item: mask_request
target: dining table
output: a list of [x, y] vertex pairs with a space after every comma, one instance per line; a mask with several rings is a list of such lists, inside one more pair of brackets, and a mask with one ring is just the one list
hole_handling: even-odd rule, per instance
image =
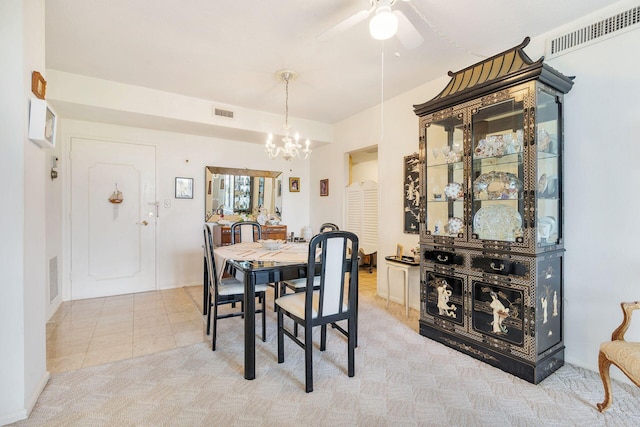
[[[260, 284], [277, 283], [283, 281], [307, 277], [307, 267], [309, 244], [305, 243], [286, 242], [280, 248], [273, 250], [266, 249], [258, 242], [251, 242], [218, 247], [214, 249], [214, 256], [220, 278], [226, 273], [244, 282], [244, 378], [248, 380], [255, 379], [256, 352], [255, 341], [255, 285]], [[313, 274], [320, 274], [321, 264], [316, 264], [316, 270]]]

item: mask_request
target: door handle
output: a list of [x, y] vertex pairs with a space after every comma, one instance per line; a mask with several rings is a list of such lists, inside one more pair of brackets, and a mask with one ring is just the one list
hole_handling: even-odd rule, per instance
[[144, 220], [141, 222], [136, 223], [136, 224], [146, 226], [148, 225], [148, 222], [145, 220]]

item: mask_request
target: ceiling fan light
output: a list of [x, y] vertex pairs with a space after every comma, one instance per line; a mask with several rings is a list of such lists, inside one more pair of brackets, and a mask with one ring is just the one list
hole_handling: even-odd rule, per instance
[[382, 6], [377, 9], [374, 17], [370, 20], [369, 27], [371, 36], [377, 40], [385, 40], [391, 38], [396, 34], [398, 27], [398, 18], [391, 12], [391, 8], [388, 6]]

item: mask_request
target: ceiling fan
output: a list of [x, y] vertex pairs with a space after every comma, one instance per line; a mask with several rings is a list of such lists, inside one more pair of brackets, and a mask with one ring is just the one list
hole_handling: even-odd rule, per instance
[[[327, 40], [347, 30], [368, 18], [371, 14], [375, 13], [369, 23], [370, 33], [373, 38], [380, 40], [386, 40], [396, 35], [405, 48], [410, 49], [418, 47], [424, 40], [418, 31], [408, 19], [402, 11], [397, 9], [392, 10], [392, 7], [396, 4], [397, 0], [368, 0], [370, 8], [362, 10], [347, 18], [317, 36], [320, 41]], [[411, 0], [401, 0], [408, 3]]]

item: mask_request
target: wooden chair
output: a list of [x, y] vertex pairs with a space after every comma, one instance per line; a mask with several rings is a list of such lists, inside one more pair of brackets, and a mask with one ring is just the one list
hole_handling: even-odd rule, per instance
[[[212, 234], [209, 227], [205, 224], [204, 229], [204, 237], [205, 255], [208, 273], [209, 291], [209, 307], [207, 315], [207, 324], [206, 331], [208, 336], [210, 332], [212, 319], [213, 316], [212, 345], [212, 351], [216, 350], [217, 326], [217, 319], [244, 316], [244, 283], [232, 277], [220, 279], [218, 277], [215, 263]], [[262, 337], [263, 343], [266, 339], [266, 311], [265, 309], [267, 285], [255, 285], [255, 297], [259, 297], [262, 302], [262, 309], [256, 310], [256, 313], [262, 313]], [[222, 305], [231, 304], [233, 308], [238, 301], [242, 310], [221, 315], [218, 314], [218, 307]]]
[[[358, 239], [355, 234], [343, 231], [332, 231], [318, 234], [312, 238], [309, 244], [309, 254], [306, 271], [315, 272], [317, 262], [321, 264], [318, 289], [314, 289], [314, 275], [308, 275], [305, 291], [281, 296], [276, 300], [278, 321], [278, 363], [284, 363], [284, 334], [305, 350], [305, 374], [306, 392], [313, 392], [313, 377], [312, 356], [313, 352], [312, 327], [321, 326], [320, 350], [325, 351], [327, 324], [331, 324], [340, 332], [347, 337], [348, 369], [348, 376], [353, 377], [355, 373], [355, 355], [357, 323], [358, 264], [357, 260], [358, 246]], [[290, 331], [284, 328], [284, 314], [296, 323], [304, 327], [304, 339], [300, 340]], [[347, 328], [345, 329], [335, 323], [342, 320], [347, 320]], [[320, 248], [321, 252], [320, 261], [316, 262], [316, 251]]]
[[599, 357], [599, 369], [604, 388], [605, 397], [603, 403], [598, 403], [597, 407], [600, 412], [606, 411], [612, 403], [611, 384], [609, 373], [610, 365], [613, 364], [619, 368], [636, 386], [640, 387], [640, 342], [625, 342], [624, 335], [629, 327], [631, 320], [633, 311], [640, 308], [640, 301], [626, 302], [621, 303], [624, 319], [620, 326], [614, 331], [610, 342], [601, 343]]
[[237, 243], [252, 242], [256, 241], [262, 238], [262, 229], [261, 225], [257, 222], [251, 221], [245, 221], [243, 222], [237, 222], [231, 225], [231, 243], [233, 244]]

